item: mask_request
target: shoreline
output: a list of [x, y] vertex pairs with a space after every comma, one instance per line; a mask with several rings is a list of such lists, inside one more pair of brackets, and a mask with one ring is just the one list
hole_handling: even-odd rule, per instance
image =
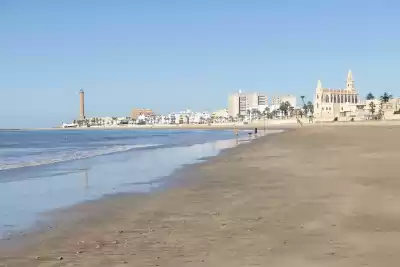
[[[9, 252], [15, 249], [25, 247], [23, 243], [35, 243], [32, 241], [27, 241], [32, 238], [27, 239], [26, 236], [37, 236], [42, 234], [46, 235], [47, 232], [52, 230], [54, 225], [60, 223], [64, 225], [67, 222], [72, 222], [78, 223], [76, 219], [71, 219], [70, 213], [76, 213], [75, 211], [80, 209], [85, 206], [101, 206], [108, 201], [107, 198], [132, 197], [139, 197], [145, 195], [150, 195], [156, 192], [162, 192], [168, 188], [172, 188], [180, 185], [176, 178], [177, 174], [184, 170], [188, 169], [190, 170], [194, 166], [203, 164], [221, 155], [230, 150], [243, 145], [247, 145], [264, 136], [263, 133], [257, 137], [252, 136], [250, 143], [247, 136], [243, 136], [236, 140], [237, 143], [233, 147], [223, 148], [214, 156], [210, 156], [199, 158], [194, 163], [186, 163], [178, 167], [170, 174], [154, 178], [141, 184], [149, 185], [158, 184], [148, 192], [119, 192], [114, 194], [108, 194], [96, 199], [88, 200], [74, 204], [71, 206], [57, 208], [43, 213], [40, 217], [45, 217], [48, 219], [42, 220], [27, 228], [13, 231], [9, 231], [9, 237], [7, 238], [0, 239], [0, 248]], [[219, 140], [215, 142], [224, 141], [230, 141], [234, 142], [235, 138], [228, 140]], [[280, 133], [280, 131], [269, 133], [266, 135], [272, 135]], [[75, 215], [74, 217], [81, 217]], [[0, 250], [0, 256], [2, 254]]]
[[[231, 148], [204, 162], [186, 167], [175, 173], [178, 185], [150, 195], [125, 195], [85, 204], [69, 211], [91, 217], [78, 222], [61, 224], [36, 238], [41, 241], [16, 254], [0, 257], [0, 263], [5, 260], [12, 266], [92, 266], [101, 267], [127, 264], [142, 266], [318, 266], [397, 266], [400, 258], [397, 252], [400, 243], [399, 238], [400, 212], [397, 207], [400, 203], [400, 188], [397, 166], [400, 127], [307, 127], [259, 138], [248, 144]], [[63, 257], [62, 262], [57, 257]]]
[[[112, 130], [174, 130], [232, 130], [236, 129], [243, 130], [254, 130], [255, 127], [257, 127], [259, 131], [263, 131], [263, 124], [245, 124], [243, 125], [210, 125], [212, 126], [204, 125], [191, 125], [177, 126], [167, 125], [163, 126], [159, 125], [136, 126], [128, 127], [123, 126], [101, 127], [88, 127], [66, 128], [32, 128], [10, 129], [0, 129], [0, 131], [54, 131], [52, 130], [61, 131], [69, 131], [80, 130], [84, 131], [91, 130], [105, 130], [103, 131]], [[286, 123], [282, 124], [278, 124], [270, 125], [265, 130], [273, 130], [285, 128], [291, 128], [298, 127], [298, 125], [293, 123]]]
[[[0, 129], [0, 131], [48, 131], [52, 130], [63, 131], [84, 130], [82, 131], [91, 130], [168, 130], [232, 130], [236, 129], [243, 130], [253, 130], [257, 127], [259, 131], [263, 131], [264, 127], [264, 121], [258, 121], [248, 124], [213, 124], [209, 125], [205, 124], [194, 124], [170, 125], [166, 124], [164, 125], [146, 125], [124, 126], [96, 127], [88, 127], [66, 128], [59, 127], [47, 128], [26, 128]], [[329, 121], [318, 121], [314, 123], [308, 123], [308, 120], [302, 119], [303, 127], [340, 126], [371, 126], [394, 125], [400, 125], [400, 120], [383, 120], [379, 121], [369, 120], [350, 122], [352, 121], [339, 121], [335, 122]], [[265, 127], [266, 130], [273, 129], [289, 129], [300, 128], [300, 126], [295, 119], [290, 119], [288, 120], [266, 120]]]

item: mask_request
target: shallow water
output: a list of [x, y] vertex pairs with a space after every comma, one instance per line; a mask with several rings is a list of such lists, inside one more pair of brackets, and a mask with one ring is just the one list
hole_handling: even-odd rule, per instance
[[185, 164], [195, 163], [201, 158], [215, 156], [223, 149], [235, 146], [236, 142], [231, 131], [181, 131], [177, 130], [157, 131], [67, 131], [0, 132], [0, 188], [0, 236], [6, 237], [8, 232], [21, 231], [46, 218], [40, 215], [54, 209], [71, 206], [80, 202], [96, 199], [106, 195], [124, 192], [147, 192], [160, 185], [156, 182], [150, 183], [155, 179], [169, 175], [175, 170]]

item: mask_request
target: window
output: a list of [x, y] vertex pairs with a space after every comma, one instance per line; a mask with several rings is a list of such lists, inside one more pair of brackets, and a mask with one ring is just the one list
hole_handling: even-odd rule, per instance
[[319, 95], [317, 95], [317, 101], [319, 99]]
[[317, 102], [317, 108], [319, 108], [319, 104]]
[[324, 108], [322, 106], [322, 111], [324, 111]]

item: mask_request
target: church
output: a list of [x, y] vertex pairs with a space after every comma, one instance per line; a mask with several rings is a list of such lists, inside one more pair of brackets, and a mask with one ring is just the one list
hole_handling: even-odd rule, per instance
[[363, 105], [358, 92], [355, 87], [353, 77], [351, 70], [347, 74], [346, 87], [343, 89], [339, 89], [323, 88], [320, 80], [318, 81], [316, 90], [314, 98], [314, 117], [317, 119], [333, 119], [337, 116], [339, 120], [341, 117], [355, 117], [359, 111], [363, 109], [364, 105]]

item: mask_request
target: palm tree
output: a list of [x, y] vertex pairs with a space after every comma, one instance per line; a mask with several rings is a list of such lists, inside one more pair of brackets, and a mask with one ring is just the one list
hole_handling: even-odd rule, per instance
[[237, 115], [237, 119], [239, 122], [244, 120], [245, 116], [241, 114], [240, 115], [240, 111]]
[[276, 109], [272, 111], [271, 114], [271, 118], [276, 117], [277, 117], [278, 113], [278, 109]]
[[384, 103], [390, 102], [388, 101], [390, 100], [394, 97], [392, 95], [387, 93], [388, 92], [384, 92], [384, 93], [380, 98], [380, 100]]
[[265, 117], [266, 118], [268, 119], [269, 115], [269, 111], [270, 111], [269, 107], [266, 107], [262, 113], [261, 114], [265, 121]]
[[308, 110], [308, 107], [306, 103], [304, 103], [303, 106], [304, 113], [307, 114]]
[[384, 117], [383, 104], [385, 102], [381, 101], [380, 100], [379, 109], [378, 115], [379, 119], [382, 119]]
[[376, 106], [372, 100], [369, 104], [371, 114], [374, 115]]
[[258, 120], [261, 113], [258, 109], [254, 109], [254, 107], [251, 111], [252, 118], [257, 118]]
[[304, 102], [305, 96], [303, 94], [301, 97], [300, 95], [303, 105], [305, 105], [305, 100]]
[[375, 97], [371, 92], [367, 94], [366, 99], [367, 100], [371, 100], [375, 99]]
[[308, 109], [313, 116], [314, 113], [314, 106], [311, 101], [308, 101], [306, 107], [307, 105], [307, 111]]
[[292, 118], [294, 111], [294, 107], [293, 106], [289, 106], [289, 113]]
[[286, 117], [288, 117], [288, 112], [290, 105], [291, 104], [287, 101], [283, 103], [282, 102], [279, 108], [285, 116]]

